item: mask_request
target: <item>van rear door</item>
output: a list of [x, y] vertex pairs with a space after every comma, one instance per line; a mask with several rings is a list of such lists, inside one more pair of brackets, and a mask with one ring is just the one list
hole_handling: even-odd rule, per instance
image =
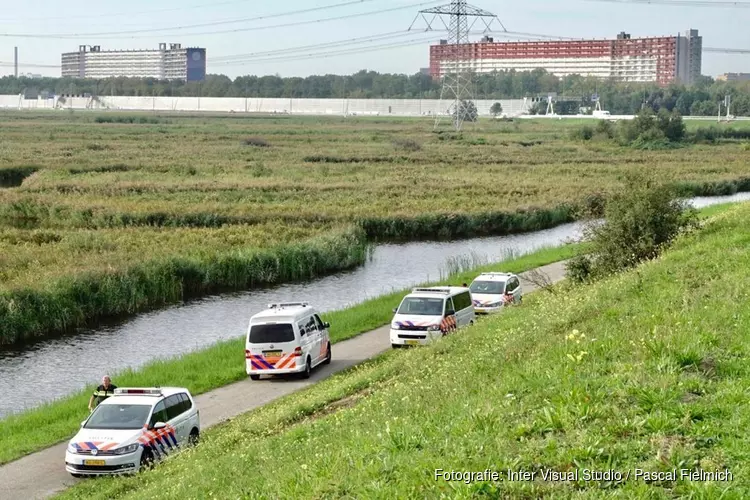
[[293, 368], [295, 364], [294, 351], [298, 344], [295, 334], [293, 324], [288, 322], [270, 323], [252, 324], [248, 336], [248, 350], [259, 359], [260, 369], [278, 369]]

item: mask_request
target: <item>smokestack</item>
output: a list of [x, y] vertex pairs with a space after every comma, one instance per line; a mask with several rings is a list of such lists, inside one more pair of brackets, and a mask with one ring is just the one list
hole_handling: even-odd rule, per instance
[[14, 75], [17, 79], [18, 77], [18, 46], [14, 47]]

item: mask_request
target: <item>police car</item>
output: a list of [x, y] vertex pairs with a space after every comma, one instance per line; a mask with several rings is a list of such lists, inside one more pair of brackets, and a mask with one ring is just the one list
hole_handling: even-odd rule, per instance
[[135, 473], [141, 468], [161, 459], [183, 446], [197, 443], [200, 431], [199, 411], [189, 391], [184, 388], [117, 388], [113, 395], [98, 405], [85, 421], [81, 422], [81, 429], [68, 444], [65, 457], [66, 470], [75, 477], [112, 474]]
[[470, 289], [476, 314], [488, 314], [497, 312], [501, 310], [503, 306], [515, 303], [520, 304], [522, 301], [522, 286], [519, 277], [513, 273], [493, 272], [489, 272], [480, 274], [470, 285]]

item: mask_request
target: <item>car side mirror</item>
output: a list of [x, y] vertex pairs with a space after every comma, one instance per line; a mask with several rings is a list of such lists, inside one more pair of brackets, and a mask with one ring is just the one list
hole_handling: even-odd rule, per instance
[[154, 430], [159, 430], [165, 428], [167, 424], [163, 422], [159, 421], [161, 422], [156, 422], [152, 428]]
[[85, 420], [80, 423], [80, 427], [83, 428], [84, 424], [85, 426], [86, 420]]
[[300, 330], [300, 335], [303, 336], [306, 334], [306, 330], [303, 328], [301, 329]]
[[324, 323], [323, 324], [324, 328], [327, 329], [331, 327], [330, 323], [326, 322]]
[[397, 313], [397, 308], [395, 308], [392, 310], [394, 314]]

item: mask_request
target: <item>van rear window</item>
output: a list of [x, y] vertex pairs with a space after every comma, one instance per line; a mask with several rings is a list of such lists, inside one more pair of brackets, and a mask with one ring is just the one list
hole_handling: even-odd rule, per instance
[[289, 342], [295, 340], [294, 332], [292, 324], [284, 323], [279, 324], [271, 324], [253, 325], [250, 330], [249, 338], [249, 342], [255, 344], [272, 343]]

